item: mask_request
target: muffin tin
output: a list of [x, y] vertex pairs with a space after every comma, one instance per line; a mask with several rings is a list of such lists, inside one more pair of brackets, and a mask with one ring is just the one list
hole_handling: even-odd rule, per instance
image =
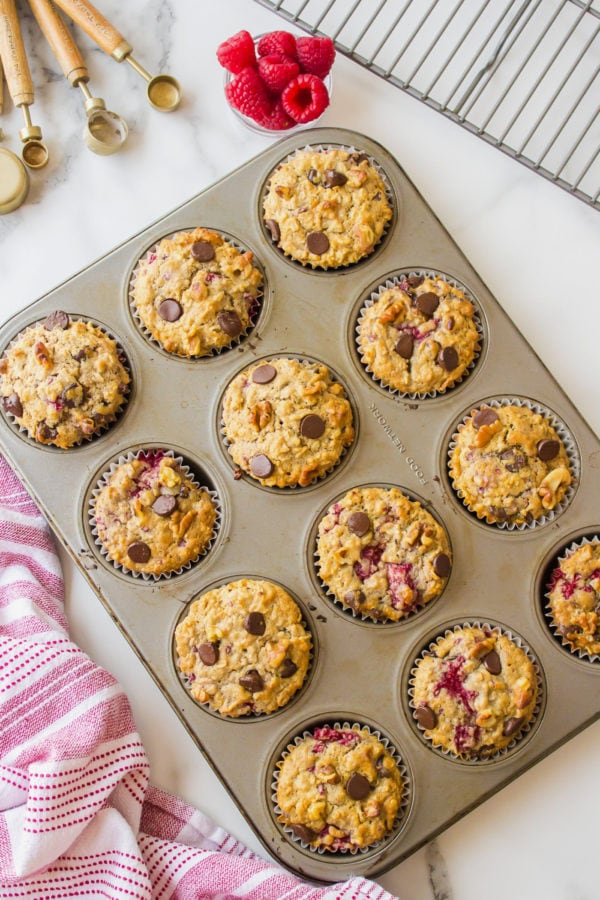
[[[525, 341], [388, 150], [367, 137], [348, 130], [320, 128], [284, 139], [144, 230], [9, 320], [0, 331], [0, 352], [20, 330], [56, 309], [102, 322], [125, 350], [133, 380], [128, 403], [118, 421], [100, 436], [66, 452], [34, 443], [2, 412], [0, 426], [1, 449], [23, 479], [56, 532], [173, 707], [269, 853], [294, 872], [317, 881], [334, 882], [356, 873], [376, 878], [597, 718], [600, 663], [570, 654], [553, 633], [544, 613], [545, 580], [555, 560], [569, 544], [600, 532], [600, 483], [596, 472], [600, 442]], [[209, 713], [191, 698], [175, 668], [173, 632], [187, 603], [210, 586], [245, 576], [276, 580], [299, 599], [315, 642], [309, 682], [287, 706], [271, 715], [229, 720]], [[336, 605], [320, 586], [314, 567], [314, 537], [318, 517], [335, 498], [353, 486], [370, 483], [391, 484], [420, 499], [445, 526], [453, 550], [453, 568], [443, 595], [398, 623], [369, 622]], [[356, 437], [341, 465], [309, 487], [272, 491], [234, 470], [220, 431], [220, 403], [230, 378], [251, 362], [287, 354], [326, 362], [345, 385], [356, 417]], [[416, 727], [410, 706], [409, 683], [414, 660], [445, 630], [469, 621], [485, 622], [517, 635], [537, 660], [544, 692], [532, 727], [510, 752], [493, 759], [464, 762], [432, 750]], [[277, 760], [298, 735], [320, 723], [357, 723], [381, 734], [396, 750], [407, 773], [409, 800], [391, 839], [360, 853], [316, 853], [278, 825], [271, 790]], [[253, 252], [265, 275], [264, 298], [256, 326], [232, 349], [201, 360], [176, 358], [150, 343], [136, 325], [128, 299], [130, 276], [138, 261], [162, 236], [199, 225], [219, 230]], [[565, 424], [579, 462], [578, 481], [568, 503], [552, 518], [524, 531], [493, 528], [471, 515], [454, 492], [447, 474], [448, 443], [459, 421], [481, 402], [509, 397], [540, 405]], [[320, 271], [302, 267], [281, 256], [261, 221], [261, 198], [271, 170], [294, 150], [308, 145], [353, 147], [373, 157], [384, 171], [395, 202], [391, 227], [370, 257], [344, 270]], [[137, 579], [111, 565], [99, 551], [89, 524], [87, 508], [98, 481], [114, 459], [141, 448], [164, 448], [171, 451], [217, 493], [222, 513], [218, 534], [209, 551], [190, 569], [163, 581]], [[440, 271], [465, 286], [478, 305], [482, 326], [482, 347], [477, 363], [459, 384], [440, 395], [423, 399], [398, 396], [373, 380], [361, 364], [355, 342], [356, 321], [363, 300], [398, 272]], [[241, 743], [248, 766], [239, 765]]]

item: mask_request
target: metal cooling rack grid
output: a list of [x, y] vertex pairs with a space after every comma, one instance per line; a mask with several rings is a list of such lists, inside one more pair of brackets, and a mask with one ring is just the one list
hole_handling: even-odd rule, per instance
[[378, 0], [255, 0], [311, 34], [329, 35], [342, 53], [423, 102], [596, 209], [600, 209], [600, 0]]

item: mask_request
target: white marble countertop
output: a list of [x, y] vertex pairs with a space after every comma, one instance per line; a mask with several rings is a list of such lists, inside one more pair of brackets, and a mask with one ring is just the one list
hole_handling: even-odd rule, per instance
[[[255, 33], [286, 27], [276, 15], [247, 0], [207, 4], [184, 0], [101, 0], [100, 6], [133, 44], [135, 56], [150, 70], [172, 72], [181, 82], [185, 96], [179, 111], [165, 116], [146, 105], [144, 83], [130, 68], [108, 59], [79, 30], [76, 36], [91, 69], [90, 89], [128, 120], [131, 137], [122, 152], [110, 157], [93, 156], [82, 143], [83, 100], [65, 81], [23, 3], [23, 23], [37, 95], [31, 118], [42, 126], [51, 157], [48, 167], [33, 174], [29, 199], [20, 210], [0, 218], [0, 313], [5, 319], [256, 154], [273, 142], [244, 129], [227, 109], [222, 92], [222, 72], [214, 56], [217, 43], [243, 27]], [[597, 270], [600, 241], [599, 214], [345, 58], [337, 58], [332, 103], [320, 124], [352, 128], [381, 142], [395, 155], [515, 323], [594, 429], [600, 434], [598, 333], [600, 322]], [[379, 879], [382, 885], [404, 899], [505, 900], [506, 895], [550, 900], [590, 900], [598, 896], [597, 807], [600, 800], [600, 770], [597, 764], [598, 721], [443, 833], [432, 847], [422, 849]], [[129, 696], [150, 759], [153, 782], [195, 804], [260, 853], [261, 845], [134, 653], [65, 552], [61, 551], [66, 581], [68, 610], [74, 639], [97, 661], [117, 676]], [[17, 151], [21, 116], [5, 97], [4, 146]]]

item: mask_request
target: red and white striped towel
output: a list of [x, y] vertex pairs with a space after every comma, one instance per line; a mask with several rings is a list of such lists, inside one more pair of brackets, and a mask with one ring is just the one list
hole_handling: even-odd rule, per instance
[[358, 877], [327, 888], [312, 887], [256, 856], [198, 810], [148, 784], [149, 763], [134, 724], [128, 701], [114, 677], [93, 663], [69, 638], [63, 603], [63, 582], [58, 559], [48, 525], [4, 459], [0, 455], [0, 898], [43, 900], [127, 898], [133, 900], [253, 898], [259, 900], [392, 900], [393, 896], [372, 882]]

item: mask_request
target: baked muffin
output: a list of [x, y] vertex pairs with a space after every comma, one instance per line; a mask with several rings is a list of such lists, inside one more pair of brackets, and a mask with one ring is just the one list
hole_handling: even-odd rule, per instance
[[10, 344], [0, 362], [2, 404], [5, 410], [37, 442], [67, 449], [103, 431], [116, 417], [127, 399], [130, 379], [123, 357], [115, 341], [92, 322], [71, 319], [65, 312], [57, 310], [49, 314], [44, 321], [27, 328]]
[[468, 625], [454, 630], [433, 645], [431, 651], [418, 659], [413, 676], [413, 707], [416, 721], [432, 744], [461, 757], [487, 757], [507, 747], [533, 718], [538, 698], [538, 685], [535, 667], [525, 652], [510, 637], [488, 628]]
[[471, 414], [458, 428], [450, 455], [449, 470], [453, 485], [467, 507], [479, 517], [492, 524], [527, 524], [548, 514], [562, 501], [572, 480], [569, 459], [563, 442], [549, 421], [526, 406], [507, 405], [496, 408], [485, 406], [472, 410]]
[[236, 717], [251, 714], [269, 713], [285, 705], [301, 687], [307, 675], [311, 656], [311, 636], [303, 624], [300, 608], [284, 589], [268, 581], [243, 578], [207, 592], [192, 603], [186, 616], [176, 628], [176, 645], [179, 669], [187, 681], [191, 695], [200, 703], [205, 703], [223, 716]]
[[213, 536], [217, 515], [215, 502], [209, 491], [194, 482], [187, 469], [174, 458], [159, 450], [141, 451], [136, 457], [119, 463], [103, 481], [92, 503], [94, 532], [110, 560], [128, 570], [156, 577], [174, 572], [194, 561], [204, 552]]
[[397, 621], [436, 598], [443, 591], [451, 569], [451, 555], [446, 532], [418, 501], [411, 500], [396, 488], [358, 487], [351, 490], [330, 507], [318, 526], [317, 549], [319, 576], [338, 602], [360, 615], [381, 621]]
[[588, 655], [600, 654], [600, 542], [596, 539], [568, 551], [559, 561], [559, 566], [553, 570], [551, 582], [547, 588], [548, 610], [554, 627], [567, 647], [572, 651]]
[[264, 362], [255, 363], [236, 376], [226, 389], [223, 402], [223, 422], [230, 455], [238, 467], [263, 485], [280, 487], [305, 486], [326, 473], [339, 461], [345, 449], [354, 439], [352, 410], [342, 385], [334, 381], [326, 365], [281, 357]]
[[202, 357], [230, 345], [251, 326], [258, 310], [263, 284], [262, 274], [254, 264], [252, 252], [240, 250], [215, 231], [199, 227], [190, 231], [182, 231], [160, 240], [152, 252], [140, 261], [134, 276], [131, 293], [134, 311], [149, 334], [168, 352], [185, 357]]
[[386, 386], [403, 393], [441, 393], [460, 380], [474, 359], [479, 345], [479, 336], [474, 317], [474, 306], [463, 292], [438, 276], [409, 275], [390, 287], [383, 289], [373, 303], [362, 311], [357, 330], [357, 339], [362, 362], [373, 376]]
[[321, 848], [330, 851], [350, 851], [367, 848], [386, 837], [393, 829], [401, 807], [404, 785], [400, 770], [388, 748], [367, 729], [356, 726], [339, 728], [327, 725], [316, 728], [290, 747], [278, 765], [276, 800], [279, 808], [278, 821], [291, 830], [300, 840], [316, 849]]
[[274, 242], [286, 255], [305, 265], [327, 269], [353, 264], [370, 254], [383, 235], [392, 216], [392, 212], [382, 177], [365, 154], [332, 148], [302, 150], [280, 165], [271, 176], [264, 202], [264, 220]]

